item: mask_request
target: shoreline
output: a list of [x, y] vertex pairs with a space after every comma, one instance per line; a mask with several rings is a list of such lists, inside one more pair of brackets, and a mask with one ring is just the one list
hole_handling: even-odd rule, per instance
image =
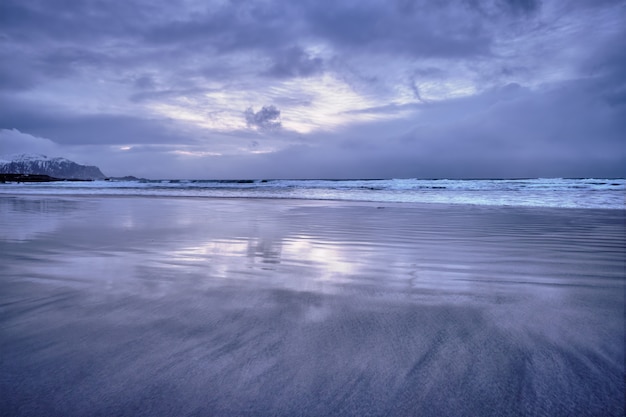
[[131, 199], [135, 198], [156, 199], [179, 199], [200, 200], [266, 201], [305, 203], [353, 204], [375, 205], [382, 208], [388, 206], [398, 206], [420, 208], [446, 207], [487, 208], [495, 209], [570, 210], [625, 211], [626, 205], [622, 207], [566, 207], [554, 206], [490, 204], [456, 202], [415, 202], [366, 200], [356, 199], [352, 200], [348, 199], [281, 197], [245, 196], [188, 195], [143, 194], [87, 193], [34, 193], [4, 192], [0, 191], [0, 198], [64, 198], [73, 199], [114, 198]]

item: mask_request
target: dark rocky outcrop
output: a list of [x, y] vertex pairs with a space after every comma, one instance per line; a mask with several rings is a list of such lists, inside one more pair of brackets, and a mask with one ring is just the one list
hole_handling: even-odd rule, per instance
[[67, 181], [93, 181], [88, 179], [87, 180], [79, 179], [64, 179], [52, 177], [47, 175], [37, 174], [20, 174], [10, 173], [8, 174], [0, 173], [0, 183], [13, 182], [44, 182]]

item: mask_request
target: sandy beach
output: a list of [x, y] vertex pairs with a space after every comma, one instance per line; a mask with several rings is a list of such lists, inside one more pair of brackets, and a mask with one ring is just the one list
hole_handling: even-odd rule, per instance
[[624, 416], [624, 301], [626, 245], [624, 210], [611, 210], [493, 207], [248, 199], [34, 196], [0, 196], [0, 416], [615, 416]]

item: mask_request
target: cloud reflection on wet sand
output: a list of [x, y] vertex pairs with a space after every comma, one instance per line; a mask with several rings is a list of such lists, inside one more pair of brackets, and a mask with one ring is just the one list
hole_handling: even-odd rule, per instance
[[575, 210], [389, 205], [382, 209], [367, 203], [155, 198], [3, 197], [0, 242], [0, 325], [1, 412], [7, 415], [587, 415], [622, 415], [624, 411], [624, 213], [617, 210]]

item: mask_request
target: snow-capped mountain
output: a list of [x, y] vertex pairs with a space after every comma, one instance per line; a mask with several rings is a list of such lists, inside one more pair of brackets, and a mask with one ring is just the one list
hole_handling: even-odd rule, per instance
[[98, 167], [82, 165], [61, 157], [49, 158], [44, 155], [40, 155], [20, 154], [20, 155], [9, 156], [0, 158], [0, 174], [34, 174], [47, 175], [51, 177], [65, 179], [104, 179], [106, 176], [102, 173]]

